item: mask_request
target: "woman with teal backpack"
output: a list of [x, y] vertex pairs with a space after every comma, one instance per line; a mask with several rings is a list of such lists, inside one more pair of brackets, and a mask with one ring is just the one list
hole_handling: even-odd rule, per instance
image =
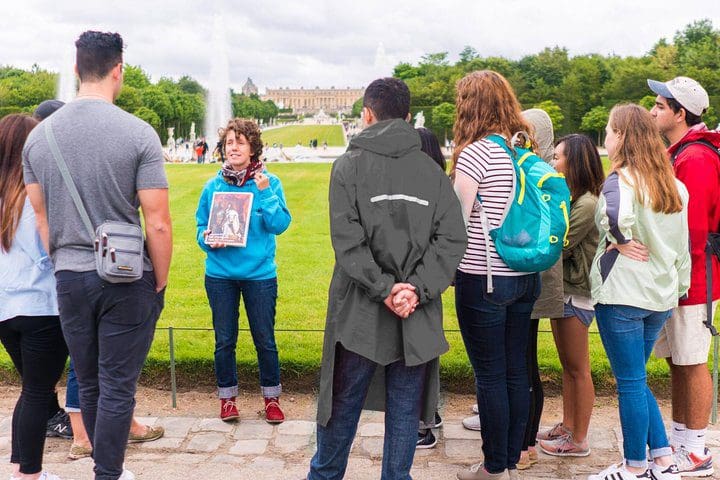
[[[507, 473], [515, 477], [528, 416], [529, 394], [526, 360], [531, 312], [540, 290], [539, 274], [514, 270], [508, 266], [498, 254], [493, 240], [482, 223], [484, 216], [492, 225], [499, 225], [513, 196], [515, 172], [512, 158], [504, 147], [486, 137], [499, 133], [507, 146], [515, 132], [530, 131], [511, 86], [503, 76], [493, 71], [475, 71], [466, 76], [457, 83], [457, 118], [454, 129], [457, 148], [453, 156], [451, 172], [454, 178], [454, 188], [460, 200], [468, 234], [468, 248], [457, 270], [455, 286], [456, 309], [463, 340], [475, 374], [478, 406], [482, 431], [484, 461], [458, 473], [459, 480], [486, 480], [504, 478]], [[493, 284], [488, 283], [490, 272]], [[482, 205], [476, 200], [482, 197]]]

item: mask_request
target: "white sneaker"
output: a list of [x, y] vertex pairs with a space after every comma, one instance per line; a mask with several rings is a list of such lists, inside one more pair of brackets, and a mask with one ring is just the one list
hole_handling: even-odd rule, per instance
[[633, 480], [642, 479], [653, 480], [654, 478], [648, 468], [644, 473], [637, 475], [632, 473], [627, 470], [624, 463], [621, 463], [616, 465], [612, 465], [606, 469], [597, 474], [588, 476], [588, 480]]
[[117, 479], [120, 480], [135, 480], [136, 478], [135, 476], [130, 470], [124, 469], [121, 476]]
[[658, 480], [681, 480], [681, 475], [680, 470], [676, 464], [664, 467], [658, 465], [653, 462], [651, 465], [651, 471], [653, 479]]
[[478, 414], [479, 412], [478, 404], [474, 404], [472, 407], [472, 411], [474, 414]]
[[473, 415], [462, 420], [463, 427], [469, 430], [477, 431], [481, 431], [481, 425], [479, 415]]

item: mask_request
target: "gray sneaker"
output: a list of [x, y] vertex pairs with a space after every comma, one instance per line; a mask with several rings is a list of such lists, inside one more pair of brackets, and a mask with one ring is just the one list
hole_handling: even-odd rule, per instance
[[468, 468], [470, 469], [463, 470], [457, 473], [457, 480], [508, 480], [508, 470], [498, 473], [489, 473], [484, 467], [483, 463], [477, 463]]
[[469, 430], [477, 431], [481, 431], [481, 425], [479, 415], [473, 415], [462, 420], [463, 427]]

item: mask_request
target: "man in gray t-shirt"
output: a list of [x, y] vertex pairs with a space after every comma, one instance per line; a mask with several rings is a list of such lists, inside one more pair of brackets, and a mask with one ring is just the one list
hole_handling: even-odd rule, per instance
[[[24, 147], [23, 160], [26, 188], [38, 220], [38, 228], [55, 265], [61, 323], [78, 379], [83, 420], [93, 447], [96, 480], [133, 480], [134, 475], [122, 467], [133, 410], [137, 380], [152, 341], [155, 325], [163, 306], [172, 249], [171, 225], [168, 204], [168, 188], [159, 138], [150, 125], [112, 105], [122, 86], [123, 72], [122, 54], [123, 42], [119, 34], [87, 31], [77, 41], [77, 71], [81, 81], [77, 98], [55, 113], [50, 124], [45, 120], [33, 130]], [[145, 273], [141, 279], [133, 283], [115, 284], [104, 282], [96, 273], [92, 239], [83, 224], [47, 143], [45, 129], [50, 127], [94, 228], [106, 221], [120, 221], [141, 225], [138, 209], [142, 207], [146, 237]]]

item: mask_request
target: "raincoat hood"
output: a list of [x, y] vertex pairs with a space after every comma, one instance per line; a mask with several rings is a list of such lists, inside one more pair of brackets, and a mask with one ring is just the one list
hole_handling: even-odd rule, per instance
[[401, 119], [392, 119], [378, 122], [366, 128], [350, 141], [349, 150], [359, 149], [392, 158], [398, 158], [406, 155], [413, 150], [420, 150], [421, 144], [419, 135], [413, 127], [407, 122]]

